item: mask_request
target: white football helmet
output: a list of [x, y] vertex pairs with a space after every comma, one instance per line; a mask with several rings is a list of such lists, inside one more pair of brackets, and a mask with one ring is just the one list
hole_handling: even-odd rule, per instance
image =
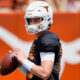
[[[43, 1], [34, 1], [36, 2], [32, 2], [27, 8], [26, 13], [24, 17], [24, 18], [26, 22], [26, 24], [25, 24], [27, 32], [33, 33], [37, 33], [45, 30], [48, 29], [50, 24], [52, 24], [53, 20], [53, 13], [52, 8], [48, 5], [49, 4]], [[41, 20], [40, 24], [35, 24], [31, 25], [29, 24], [27, 19], [29, 19], [30, 18], [40, 18]]]

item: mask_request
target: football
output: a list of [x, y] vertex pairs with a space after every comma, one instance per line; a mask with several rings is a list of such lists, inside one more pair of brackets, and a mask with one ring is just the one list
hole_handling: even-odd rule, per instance
[[6, 75], [12, 72], [18, 67], [19, 63], [17, 59], [15, 59], [17, 58], [12, 55], [13, 54], [12, 50], [11, 52], [8, 52], [3, 58], [1, 62], [1, 72], [0, 70], [1, 75]]

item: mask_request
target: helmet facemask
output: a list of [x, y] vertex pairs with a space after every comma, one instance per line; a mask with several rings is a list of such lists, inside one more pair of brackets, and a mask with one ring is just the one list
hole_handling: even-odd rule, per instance
[[[40, 23], [36, 24], [34, 24], [30, 25], [29, 23], [29, 19], [25, 19], [26, 23], [26, 25], [25, 25], [27, 29], [27, 32], [31, 33], [35, 34], [33, 33], [38, 33], [42, 31], [44, 31], [44, 30], [49, 28], [49, 24], [52, 24], [50, 22], [50, 18], [48, 18], [45, 16], [40, 18]], [[36, 19], [35, 17], [34, 19]]]
[[[25, 24], [27, 31], [27, 32], [32, 33], [37, 33], [41, 31], [41, 23], [43, 22], [41, 17], [40, 19], [40, 23], [30, 24], [29, 19], [31, 18], [27, 18], [26, 20], [25, 18], [26, 24], [26, 26]], [[36, 19], [38, 18], [33, 18]]]

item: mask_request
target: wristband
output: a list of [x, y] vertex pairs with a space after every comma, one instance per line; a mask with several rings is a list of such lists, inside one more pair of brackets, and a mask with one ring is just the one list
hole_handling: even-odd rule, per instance
[[36, 65], [34, 63], [26, 59], [27, 60], [24, 60], [22, 64], [24, 67], [25, 68], [29, 71], [31, 72], [31, 69], [33, 65]]

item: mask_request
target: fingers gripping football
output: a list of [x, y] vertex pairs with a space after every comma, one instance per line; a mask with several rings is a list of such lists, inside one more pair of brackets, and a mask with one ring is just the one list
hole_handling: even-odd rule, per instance
[[3, 58], [0, 65], [0, 74], [2, 75], [6, 75], [12, 72], [18, 67], [20, 67], [22, 62], [23, 62], [24, 59], [26, 59], [26, 57], [24, 53], [21, 49], [13, 49], [15, 50], [10, 50]]
[[17, 48], [17, 50], [16, 48], [13, 52], [13, 57], [14, 55], [21, 64], [26, 58], [26, 56], [22, 50]]

